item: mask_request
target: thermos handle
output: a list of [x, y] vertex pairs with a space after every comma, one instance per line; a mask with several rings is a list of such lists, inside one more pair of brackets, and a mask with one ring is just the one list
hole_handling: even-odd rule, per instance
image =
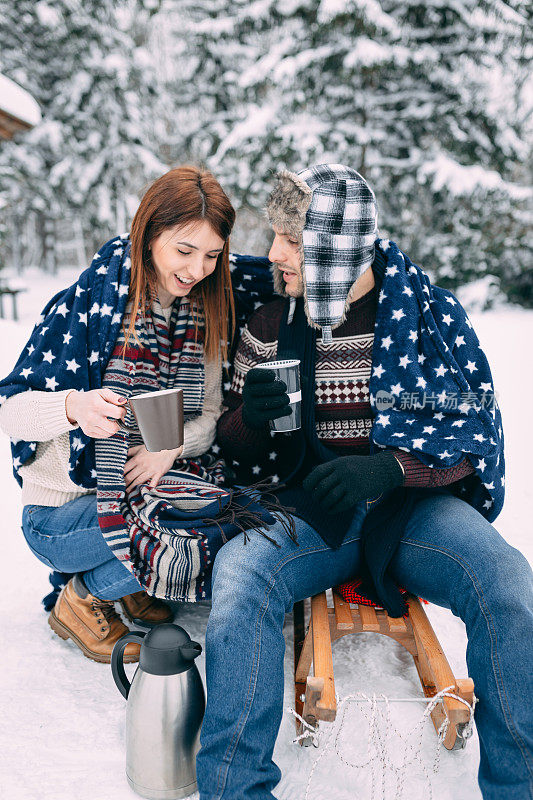
[[127, 677], [124, 669], [123, 658], [124, 650], [128, 643], [133, 642], [142, 642], [146, 632], [136, 632], [134, 633], [129, 633], [121, 637], [115, 644], [112, 652], [111, 665], [112, 675], [119, 690], [125, 699], [127, 700], [131, 684]]

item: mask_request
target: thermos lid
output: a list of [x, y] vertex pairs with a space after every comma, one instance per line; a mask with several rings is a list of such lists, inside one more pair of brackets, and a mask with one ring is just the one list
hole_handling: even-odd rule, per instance
[[139, 657], [139, 666], [145, 672], [156, 675], [167, 675], [178, 674], [187, 670], [192, 666], [196, 657], [203, 651], [200, 644], [191, 640], [187, 632], [180, 626], [169, 623], [159, 625], [151, 629], [144, 638]]

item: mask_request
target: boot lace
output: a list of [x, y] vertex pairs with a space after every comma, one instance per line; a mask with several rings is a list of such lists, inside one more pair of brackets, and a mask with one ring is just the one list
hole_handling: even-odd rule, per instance
[[91, 605], [93, 612], [97, 615], [102, 614], [105, 619], [110, 623], [114, 620], [119, 618], [112, 601], [107, 601], [96, 598], [93, 598]]

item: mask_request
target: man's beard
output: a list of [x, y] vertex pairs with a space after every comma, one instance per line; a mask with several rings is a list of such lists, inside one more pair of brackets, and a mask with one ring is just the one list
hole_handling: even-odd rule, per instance
[[280, 280], [284, 288], [286, 293], [290, 296], [295, 297], [304, 297], [304, 289], [303, 278], [299, 275], [291, 270], [287, 270], [296, 276], [296, 282], [294, 282], [290, 288], [290, 292], [289, 293], [287, 284], [283, 278], [282, 274], [285, 268], [277, 262], [274, 262], [275, 266], [276, 266], [280, 273]]

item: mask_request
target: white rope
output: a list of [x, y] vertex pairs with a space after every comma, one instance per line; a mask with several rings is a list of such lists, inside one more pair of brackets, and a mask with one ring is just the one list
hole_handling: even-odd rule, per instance
[[[403, 798], [406, 787], [405, 783], [408, 767], [417, 764], [425, 779], [428, 791], [427, 800], [434, 800], [430, 773], [421, 756], [424, 725], [434, 709], [446, 697], [454, 699], [464, 704], [469, 710], [469, 718], [461, 735], [465, 740], [472, 736], [475, 706], [478, 701], [474, 694], [472, 705], [452, 691], [456, 687], [448, 686], [430, 698], [388, 698], [384, 695], [370, 697], [362, 692], [351, 694], [340, 700], [337, 695], [338, 710], [337, 721], [330, 728], [323, 748], [313, 763], [306, 786], [305, 800], [309, 800], [311, 784], [320, 761], [333, 746], [336, 754], [345, 766], [358, 770], [370, 769], [371, 800], [386, 800], [392, 796], [397, 800]], [[341, 752], [339, 741], [347, 709], [351, 703], [360, 704], [360, 710], [368, 725], [366, 757], [359, 763], [347, 760]], [[421, 717], [411, 730], [403, 733], [392, 723], [389, 705], [393, 703], [412, 702], [425, 703], [426, 707]], [[313, 746], [319, 747], [319, 727], [311, 725], [292, 708], [286, 708], [301, 723], [302, 731], [292, 742], [297, 743], [304, 739], [310, 739]], [[438, 730], [434, 757], [431, 770], [435, 775], [439, 771], [441, 746], [446, 737], [450, 723], [446, 712], [443, 721]], [[399, 766], [394, 764], [392, 753], [399, 753], [399, 739], [403, 744], [403, 753]], [[395, 782], [394, 794], [388, 793], [386, 785], [388, 776]], [[379, 707], [384, 703], [384, 709]]]

